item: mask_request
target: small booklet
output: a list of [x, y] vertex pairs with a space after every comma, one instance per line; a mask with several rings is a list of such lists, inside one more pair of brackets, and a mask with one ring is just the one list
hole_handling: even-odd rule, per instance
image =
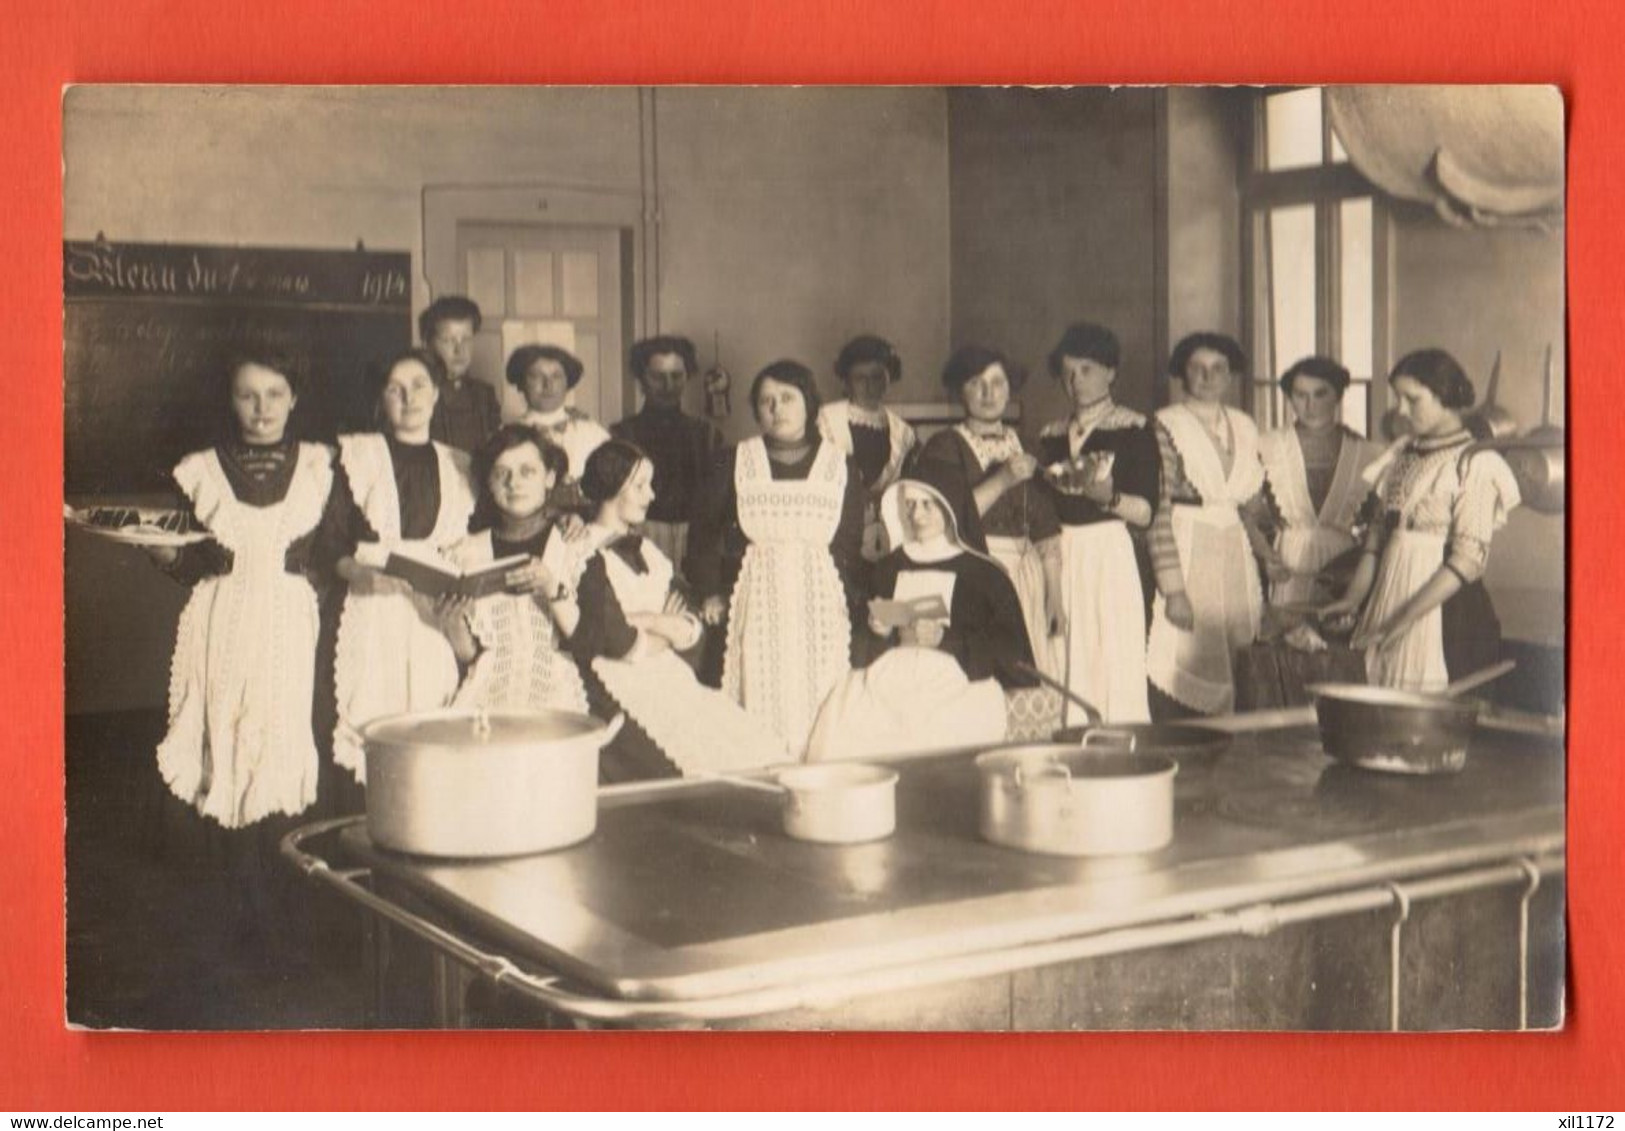
[[382, 572], [406, 581], [418, 592], [431, 597], [453, 594], [476, 598], [504, 591], [506, 574], [530, 560], [527, 554], [512, 555], [463, 570], [443, 560], [429, 560], [395, 551], [390, 552], [382, 567]]
[[946, 620], [949, 616], [949, 609], [940, 595], [931, 594], [904, 600], [873, 599], [869, 605], [870, 614], [877, 623], [888, 629], [892, 629], [914, 624], [918, 621], [936, 619]]

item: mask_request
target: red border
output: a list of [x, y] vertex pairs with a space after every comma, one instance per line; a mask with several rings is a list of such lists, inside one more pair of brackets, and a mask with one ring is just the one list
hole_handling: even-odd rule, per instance
[[1571, 592], [1575, 593], [1570, 866], [1573, 1000], [1569, 1030], [1553, 1037], [1477, 1036], [1048, 1035], [878, 1036], [627, 1034], [152, 1036], [72, 1033], [62, 1028], [61, 541], [53, 506], [60, 477], [60, 87], [67, 82], [799, 82], [1516, 81], [1560, 84], [1570, 107], [1571, 239], [1572, 437], [1582, 473], [1621, 447], [1623, 413], [1607, 399], [1625, 332], [1614, 287], [1625, 255], [1625, 209], [1614, 203], [1625, 151], [1619, 60], [1625, 9], [1610, 0], [1549, 0], [1545, 3], [1385, 0], [1343, 5], [1186, 0], [1138, 9], [1128, 24], [1066, 0], [1012, 6], [969, 0], [844, 4], [742, 0], [549, 0], [466, 0], [433, 8], [400, 0], [284, 0], [280, 3], [27, 0], [4, 17], [14, 46], [0, 75], [7, 153], [0, 205], [7, 236], [0, 294], [11, 311], [10, 429], [0, 455], [15, 536], [0, 545], [7, 600], [0, 621], [0, 686], [8, 725], [0, 883], [0, 1109], [112, 1109], [706, 1106], [1501, 1108], [1594, 1111], [1625, 1106], [1620, 877], [1622, 873], [1620, 715], [1606, 704], [1622, 659], [1610, 584], [1620, 580], [1618, 526], [1600, 474], [1575, 484]]

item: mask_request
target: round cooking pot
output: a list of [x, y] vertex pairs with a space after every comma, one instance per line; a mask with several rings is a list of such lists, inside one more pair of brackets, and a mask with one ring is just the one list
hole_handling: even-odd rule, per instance
[[982, 753], [974, 762], [981, 775], [981, 833], [991, 843], [1032, 852], [1068, 856], [1100, 856], [1150, 852], [1166, 846], [1173, 836], [1174, 780], [1179, 765], [1166, 754], [1129, 753], [1095, 747], [1086, 740], [1086, 746], [1051, 744], [1018, 746]]
[[380, 718], [362, 728], [366, 752], [368, 833], [373, 842], [388, 849], [431, 856], [490, 857], [542, 852], [583, 841], [596, 827], [599, 752], [621, 728], [622, 715], [609, 724], [584, 714], [560, 711], [486, 713], [448, 709]]
[[1463, 700], [1358, 684], [1311, 684], [1322, 745], [1329, 756], [1366, 769], [1395, 773], [1430, 774], [1459, 772], [1465, 765], [1468, 745], [1480, 708], [1476, 700]]
[[786, 792], [783, 813], [784, 832], [796, 839], [829, 844], [851, 844], [883, 839], [895, 832], [895, 789], [899, 774], [892, 770], [867, 764], [834, 762], [799, 766], [779, 772], [775, 779]]

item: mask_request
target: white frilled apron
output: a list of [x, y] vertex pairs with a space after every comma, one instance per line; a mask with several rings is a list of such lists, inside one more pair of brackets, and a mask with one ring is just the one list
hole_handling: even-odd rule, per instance
[[773, 480], [765, 443], [759, 437], [738, 445], [735, 472], [738, 519], [749, 543], [731, 599], [721, 689], [784, 738], [793, 757], [799, 757], [805, 750], [814, 719], [827, 693], [849, 671], [851, 627], [844, 591], [829, 548], [840, 523], [847, 478], [846, 458], [834, 443], [822, 443], [806, 480]]
[[1006, 708], [1004, 691], [994, 678], [971, 682], [952, 655], [934, 648], [911, 645], [891, 648], [866, 668], [849, 672], [825, 700], [809, 742], [806, 760], [852, 759], [994, 744], [1006, 739]]
[[[1062, 592], [1068, 632], [1063, 645], [1063, 678], [1067, 686], [1098, 709], [1107, 723], [1149, 722], [1143, 588], [1131, 537], [1123, 521], [1110, 521], [1084, 525], [1062, 525]], [[1084, 723], [1081, 708], [1069, 701], [1063, 711], [1063, 725]]]
[[318, 622], [317, 597], [306, 579], [285, 571], [285, 553], [292, 542], [317, 527], [332, 485], [331, 453], [319, 444], [299, 444], [288, 492], [280, 504], [253, 508], [237, 499], [214, 450], [189, 454], [174, 471], [175, 479], [192, 503], [198, 519], [234, 557], [231, 572], [198, 582], [180, 616], [170, 677], [167, 734], [156, 751], [159, 770], [173, 793], [227, 828], [241, 828], [277, 812], [296, 815], [315, 802], [317, 786], [317, 753], [310, 725]]
[[[869, 561], [877, 561], [892, 549], [885, 525], [881, 520], [875, 499], [899, 478], [906, 458], [915, 446], [916, 436], [911, 426], [896, 413], [888, 409], [881, 409], [885, 417], [889, 447], [888, 461], [870, 490], [870, 497], [866, 504], [862, 556]], [[853, 454], [855, 446], [852, 436], [851, 401], [841, 400], [824, 405], [819, 411], [817, 425], [821, 436], [848, 456]]]
[[[335, 665], [338, 722], [334, 737], [335, 761], [365, 783], [365, 757], [359, 728], [377, 717], [446, 706], [458, 687], [458, 668], [454, 654], [435, 617], [432, 600], [415, 592], [406, 581], [371, 572], [350, 583], [339, 621]], [[401, 548], [439, 554], [465, 537], [474, 502], [469, 482], [467, 456], [438, 442], [434, 444], [438, 460], [440, 507], [435, 527], [426, 540], [404, 540], [400, 532], [400, 503], [386, 439], [379, 433], [339, 437], [340, 458], [357, 504], [380, 540], [379, 552]]]
[[[1449, 542], [1449, 523], [1457, 512], [1455, 500], [1464, 491], [1486, 511], [1478, 523], [1485, 537], [1505, 524], [1507, 513], [1520, 502], [1512, 472], [1495, 453], [1478, 453], [1469, 463], [1465, 482], [1460, 481], [1460, 448], [1442, 450], [1416, 468], [1409, 483], [1389, 483], [1401, 465], [1397, 459], [1406, 445], [1401, 441], [1370, 466], [1367, 475], [1385, 501], [1385, 509], [1392, 510], [1397, 502], [1401, 520], [1387, 540], [1356, 634], [1379, 627], [1445, 564]], [[1440, 692], [1449, 682], [1444, 647], [1442, 604], [1414, 621], [1392, 646], [1366, 651], [1367, 678], [1372, 684], [1417, 692]]]
[[1256, 639], [1261, 619], [1262, 597], [1258, 571], [1237, 509], [1260, 490], [1263, 480], [1256, 427], [1243, 413], [1226, 408], [1236, 448], [1228, 477], [1205, 427], [1181, 404], [1159, 410], [1158, 421], [1167, 429], [1180, 454], [1188, 480], [1204, 500], [1202, 506], [1174, 505], [1170, 518], [1195, 623], [1192, 632], [1177, 628], [1167, 619], [1164, 596], [1156, 595], [1146, 657], [1151, 683], [1186, 707], [1207, 714], [1230, 712], [1234, 704], [1233, 653]]
[[1270, 597], [1271, 604], [1309, 603], [1315, 596], [1315, 575], [1334, 559], [1355, 546], [1351, 530], [1358, 512], [1370, 489], [1361, 473], [1381, 449], [1345, 431], [1331, 485], [1322, 507], [1317, 512], [1310, 497], [1302, 448], [1294, 427], [1267, 432], [1260, 439], [1260, 454], [1271, 490], [1284, 523], [1276, 548], [1294, 576], [1284, 581], [1271, 582]]
[[[545, 599], [536, 595], [499, 592], [475, 600], [468, 617], [469, 626], [480, 650], [452, 701], [453, 706], [472, 709], [526, 711], [555, 710], [587, 712], [586, 691], [573, 659], [562, 651], [559, 636]], [[490, 531], [471, 536], [450, 551], [450, 558], [465, 569], [488, 564], [495, 559]]]
[[1030, 539], [1023, 537], [1003, 537], [990, 535], [986, 537], [988, 553], [1005, 571], [1014, 585], [1020, 604], [1035, 664], [1047, 675], [1059, 678], [1064, 665], [1057, 655], [1056, 642], [1050, 637], [1046, 607], [1046, 590], [1042, 555]]
[[[592, 669], [618, 704], [685, 775], [725, 773], [791, 761], [783, 737], [723, 693], [700, 683], [689, 665], [672, 649], [644, 655], [636, 647], [631, 655], [619, 660], [599, 656], [592, 661]], [[600, 552], [609, 581], [626, 617], [661, 613], [672, 587], [674, 567], [658, 548], [645, 541], [641, 550], [648, 572], [640, 574], [615, 552]]]

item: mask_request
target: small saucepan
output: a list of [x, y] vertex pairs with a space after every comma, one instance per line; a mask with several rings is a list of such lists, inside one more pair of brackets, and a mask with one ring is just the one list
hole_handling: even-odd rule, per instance
[[856, 844], [885, 839], [893, 834], [896, 826], [895, 793], [899, 775], [889, 768], [854, 762], [827, 762], [797, 766], [779, 771], [771, 782], [752, 778], [718, 774], [700, 775], [715, 781], [779, 795], [782, 799], [782, 817], [785, 833], [793, 839], [826, 844]]

